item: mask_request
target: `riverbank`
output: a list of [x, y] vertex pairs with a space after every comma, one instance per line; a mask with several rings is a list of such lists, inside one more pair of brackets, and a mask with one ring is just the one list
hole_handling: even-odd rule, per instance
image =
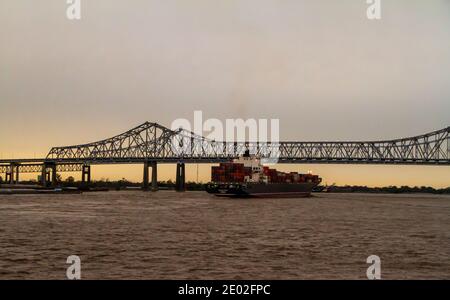
[[[393, 194], [415, 194], [419, 193], [428, 194], [450, 194], [450, 187], [444, 188], [436, 188], [423, 186], [421, 187], [398, 186], [378, 187], [356, 186], [347, 185], [343, 186], [330, 185], [332, 186], [320, 186], [315, 189], [315, 192], [344, 193], [370, 193]], [[57, 187], [63, 189], [78, 189], [84, 191], [95, 191], [141, 189], [143, 183], [131, 182], [125, 179], [117, 181], [93, 181], [88, 185], [80, 181], [62, 181], [57, 184]], [[0, 191], [7, 189], [44, 189], [34, 181], [24, 181], [17, 184], [10, 184], [0, 183]], [[205, 191], [206, 184], [193, 182], [186, 182], [186, 190], [191, 191]], [[157, 183], [160, 190], [175, 190], [175, 183], [171, 181], [162, 181]]]

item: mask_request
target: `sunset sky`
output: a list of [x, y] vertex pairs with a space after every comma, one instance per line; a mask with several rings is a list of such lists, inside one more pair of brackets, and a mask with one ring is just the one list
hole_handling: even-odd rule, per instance
[[[374, 140], [413, 136], [450, 126], [450, 0], [382, 0], [382, 20], [367, 20], [365, 0], [328, 1], [322, 0], [132, 0], [81, 0], [81, 21], [71, 21], [66, 18], [66, 0], [0, 0], [0, 158], [44, 157], [51, 147], [91, 142], [116, 135], [146, 121], [157, 122], [168, 127], [177, 118], [193, 119], [194, 110], [202, 110], [204, 118], [256, 118], [276, 118], [280, 120], [280, 140]], [[450, 186], [450, 167], [331, 165], [282, 165], [278, 169], [316, 172], [328, 183], [377, 186], [400, 185], [445, 187]], [[93, 166], [93, 178], [142, 180], [142, 165], [130, 166]], [[175, 165], [159, 168], [160, 180], [175, 179]], [[209, 181], [209, 165], [200, 165], [199, 180]], [[196, 164], [187, 168], [187, 180], [196, 180]], [[38, 174], [22, 176], [36, 178]]]

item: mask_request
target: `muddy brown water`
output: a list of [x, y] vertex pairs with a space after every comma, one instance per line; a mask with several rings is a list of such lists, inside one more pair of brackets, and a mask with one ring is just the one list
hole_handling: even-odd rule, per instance
[[0, 195], [0, 279], [66, 279], [66, 260], [69, 255], [78, 255], [81, 259], [81, 279], [366, 279], [367, 257], [373, 254], [381, 257], [381, 277], [387, 279], [450, 279], [450, 196], [420, 195], [354, 194], [317, 194], [312, 198], [294, 199], [223, 199], [201, 192], [178, 193], [170, 191], [149, 192], [133, 191], [112, 191], [70, 195]]

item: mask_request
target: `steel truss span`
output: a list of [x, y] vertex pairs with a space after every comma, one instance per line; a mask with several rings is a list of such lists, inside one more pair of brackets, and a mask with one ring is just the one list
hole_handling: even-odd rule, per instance
[[176, 162], [210, 163], [230, 160], [241, 154], [247, 149], [263, 158], [278, 158], [278, 163], [336, 163], [359, 164], [408, 164], [431, 165], [450, 165], [450, 146], [449, 137], [450, 127], [414, 137], [380, 141], [310, 142], [281, 142], [277, 143], [263, 142], [222, 142], [214, 141], [184, 130], [171, 130], [156, 123], [147, 122], [126, 132], [111, 138], [87, 144], [52, 148], [48, 154], [46, 160], [55, 162], [115, 163], [127, 163], [147, 161]]
[[[11, 166], [12, 165], [0, 165], [0, 173], [9, 173], [11, 172], [11, 168], [13, 168], [13, 172], [17, 172], [17, 167], [20, 174], [21, 173], [38, 173], [42, 171], [43, 165], [42, 163], [38, 164], [19, 164]], [[64, 164], [57, 164], [56, 167], [56, 171], [59, 172], [77, 172], [82, 171], [82, 168], [83, 164], [66, 164], [62, 163]]]

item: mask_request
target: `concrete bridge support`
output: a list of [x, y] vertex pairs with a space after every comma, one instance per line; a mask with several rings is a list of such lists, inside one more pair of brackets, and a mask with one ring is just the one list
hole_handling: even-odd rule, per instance
[[40, 181], [41, 179], [41, 184], [42, 186], [46, 186], [47, 184], [47, 173], [46, 166], [47, 168], [46, 164], [43, 164], [42, 167], [41, 176]]
[[10, 163], [9, 172], [7, 170], [6, 175], [5, 181], [10, 184], [14, 184], [14, 166], [15, 165], [11, 164]]
[[142, 188], [145, 190], [149, 190], [149, 168], [150, 166], [152, 170], [151, 187], [151, 191], [156, 191], [158, 190], [157, 179], [157, 162], [155, 161], [146, 161], [145, 163], [144, 161], [143, 180], [143, 184]]
[[148, 167], [149, 169], [149, 164], [146, 160], [146, 162], [144, 162], [143, 175], [143, 184], [142, 188], [145, 190], [148, 190], [149, 186], [149, 172]]
[[14, 174], [16, 167], [16, 165], [12, 163], [10, 164], [9, 179], [8, 177], [9, 181], [9, 184], [13, 184], [15, 183], [14, 178]]
[[89, 165], [83, 165], [82, 168], [82, 183], [85, 184], [85, 183], [89, 184], [91, 180], [91, 166]]
[[183, 163], [177, 163], [176, 172], [176, 187], [175, 185], [176, 191], [183, 192], [185, 191], [185, 164]]
[[16, 165], [16, 170], [15, 177], [16, 175], [15, 183], [17, 183], [18, 185], [19, 181], [19, 165]]
[[57, 182], [57, 179], [56, 164], [52, 163], [45, 163], [42, 165], [41, 178], [41, 185], [45, 186], [52, 185], [50, 186], [55, 186]]
[[54, 164], [51, 166], [52, 180], [51, 179], [52, 186], [55, 186], [57, 183], [57, 179], [56, 164]]
[[152, 180], [151, 189], [152, 191], [156, 191], [158, 190], [157, 177], [157, 163], [158, 162], [154, 161], [151, 163], [152, 173]]

